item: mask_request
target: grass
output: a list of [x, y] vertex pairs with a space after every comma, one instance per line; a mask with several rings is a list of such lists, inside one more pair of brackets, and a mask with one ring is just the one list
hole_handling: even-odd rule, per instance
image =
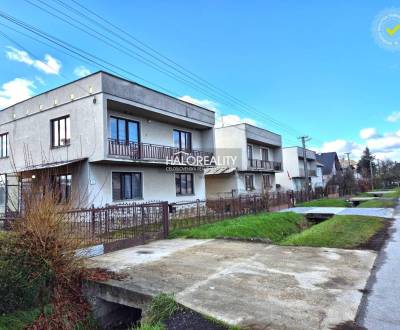
[[386, 193], [382, 196], [384, 197], [389, 198], [400, 198], [400, 188], [396, 188], [394, 192]]
[[153, 298], [149, 309], [144, 321], [144, 325], [149, 326], [161, 326], [162, 322], [170, 318], [175, 312], [179, 311], [180, 307], [176, 302], [173, 296], [168, 294], [160, 294]]
[[301, 203], [296, 204], [296, 206], [303, 207], [347, 207], [350, 205], [343, 199], [338, 199], [322, 198], [324, 199], [319, 199]]
[[395, 207], [397, 203], [395, 200], [379, 199], [372, 199], [374, 200], [369, 200], [361, 203], [356, 207], [360, 208], [391, 208]]
[[277, 213], [262, 213], [255, 215], [250, 215], [239, 217], [234, 219], [230, 219], [189, 229], [178, 229], [171, 231], [169, 238], [175, 238], [180, 237], [189, 238], [208, 239], [221, 237], [240, 238], [246, 239], [251, 238], [256, 238], [269, 239], [274, 242], [278, 242], [292, 234], [300, 232], [303, 227], [307, 226], [307, 222], [303, 216], [292, 212], [285, 212]]
[[355, 248], [361, 244], [365, 243], [376, 233], [383, 228], [384, 224], [382, 219], [376, 217], [358, 216], [336, 215], [330, 219], [314, 226], [298, 234], [292, 235], [281, 242], [281, 245], [308, 246], [317, 247], [351, 248]]
[[33, 323], [33, 322], [38, 316], [41, 310], [37, 309], [32, 309], [34, 310], [22, 311], [18, 311], [14, 313], [10, 314], [0, 315], [0, 330], [12, 329], [14, 330], [25, 329], [25, 327]]

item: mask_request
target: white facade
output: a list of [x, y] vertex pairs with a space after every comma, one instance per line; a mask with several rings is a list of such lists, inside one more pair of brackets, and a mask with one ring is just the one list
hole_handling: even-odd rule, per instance
[[[7, 157], [0, 158], [0, 174], [17, 172], [26, 177], [35, 176], [45, 169], [58, 167], [58, 172], [65, 172], [72, 176], [71, 190], [82, 199], [82, 203], [99, 206], [128, 200], [115, 200], [118, 193], [113, 184], [121, 184], [113, 173], [139, 173], [129, 178], [129, 175], [120, 179], [127, 185], [121, 195], [138, 196], [131, 200], [144, 201], [158, 200], [175, 201], [205, 198], [205, 183], [204, 174], [200, 171], [194, 171], [192, 176], [178, 178], [180, 187], [184, 182], [185, 188], [181, 187], [178, 195], [175, 172], [167, 172], [165, 158], [177, 150], [183, 150], [189, 154], [202, 155], [212, 153], [214, 149], [214, 112], [182, 101], [137, 84], [103, 72], [99, 72], [39, 95], [0, 111], [0, 134], [8, 134], [8, 150]], [[67, 124], [61, 118], [68, 118], [69, 140], [61, 138]], [[54, 147], [54, 140], [58, 138], [66, 145]], [[192, 173], [186, 166], [182, 166], [182, 173]], [[60, 132], [54, 133], [54, 119]], [[193, 179], [193, 187], [189, 190], [189, 183]], [[141, 192], [133, 194], [139, 187], [139, 180]], [[135, 187], [128, 187], [127, 181]], [[186, 139], [185, 148], [181, 147]]]
[[208, 197], [222, 196], [227, 195], [249, 193], [263, 193], [275, 190], [275, 174], [281, 171], [282, 157], [282, 143], [281, 136], [266, 130], [245, 123], [241, 124], [228, 126], [215, 129], [215, 140], [216, 146], [215, 153], [217, 157], [230, 156], [235, 157], [235, 163], [230, 166], [235, 170], [228, 173], [216, 173], [212, 170], [206, 173], [206, 192]]
[[[283, 173], [276, 173], [276, 182], [279, 186], [279, 190], [285, 191], [292, 190], [296, 191], [303, 190], [306, 188], [307, 181], [305, 177], [304, 154], [304, 149], [299, 147], [282, 148], [283, 160]], [[316, 154], [313, 150], [306, 149], [306, 156], [308, 175], [309, 173], [308, 181], [310, 184], [312, 189], [316, 188], [320, 181], [319, 177], [322, 178], [322, 173], [317, 177], [318, 170], [316, 158]]]

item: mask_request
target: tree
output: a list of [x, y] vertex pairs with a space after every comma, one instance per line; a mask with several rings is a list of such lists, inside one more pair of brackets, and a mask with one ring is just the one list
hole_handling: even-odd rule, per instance
[[358, 162], [357, 167], [357, 172], [360, 173], [363, 177], [367, 177], [371, 178], [371, 165], [372, 167], [372, 172], [376, 174], [376, 166], [373, 161], [373, 157], [368, 147], [366, 147], [361, 158]]

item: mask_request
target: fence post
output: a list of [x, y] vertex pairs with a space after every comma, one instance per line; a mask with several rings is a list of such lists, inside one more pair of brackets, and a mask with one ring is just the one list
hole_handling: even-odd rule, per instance
[[257, 202], [256, 195], [253, 196], [254, 208], [254, 214], [258, 213], [257, 212]]
[[162, 202], [162, 212], [163, 230], [163, 237], [164, 239], [168, 237], [169, 233], [169, 215], [168, 206], [168, 202]]
[[90, 214], [90, 218], [92, 230], [92, 239], [96, 238], [95, 237], [95, 212], [94, 205], [92, 205], [91, 208]]
[[200, 224], [200, 200], [198, 199], [196, 200], [196, 204], [197, 210], [196, 208], [196, 213], [198, 224]]
[[141, 222], [142, 238], [142, 244], [146, 243], [145, 242], [145, 232], [144, 215], [144, 206], [142, 205], [140, 205]]

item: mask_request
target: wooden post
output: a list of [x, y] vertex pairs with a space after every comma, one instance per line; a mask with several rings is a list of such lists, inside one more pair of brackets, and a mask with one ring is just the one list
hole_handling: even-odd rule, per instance
[[162, 202], [162, 212], [163, 230], [163, 237], [164, 239], [168, 237], [169, 233], [169, 217], [168, 206], [168, 202]]

